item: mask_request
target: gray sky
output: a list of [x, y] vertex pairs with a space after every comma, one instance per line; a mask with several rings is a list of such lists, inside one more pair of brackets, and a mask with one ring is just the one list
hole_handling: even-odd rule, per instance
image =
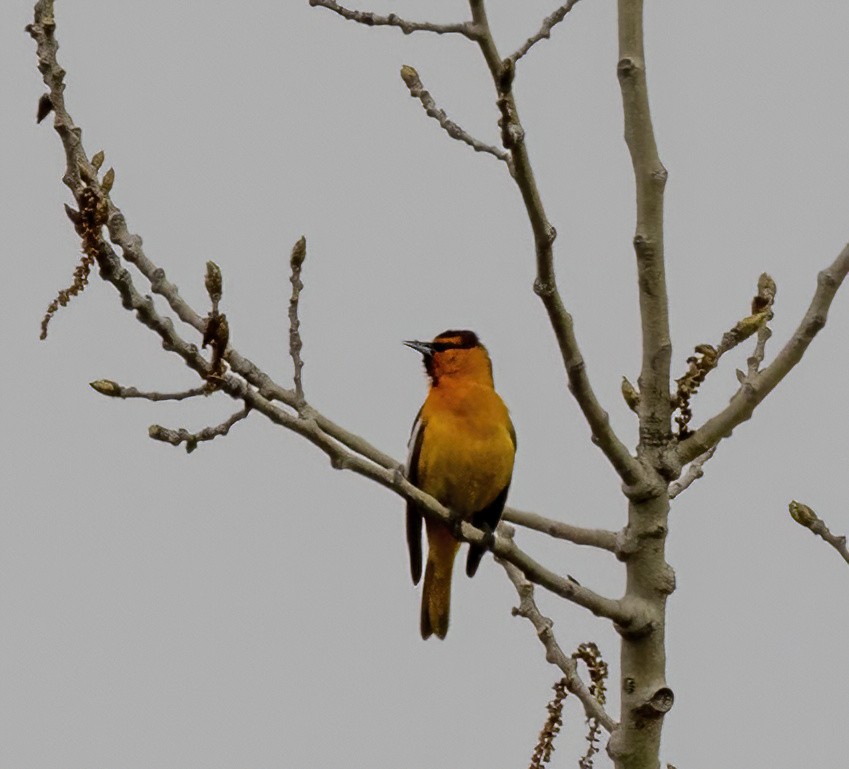
[[[4, 263], [2, 322], [5, 356], [0, 557], [0, 765], [20, 769], [92, 769], [441, 766], [519, 767], [527, 765], [556, 676], [527, 622], [510, 617], [513, 589], [488, 557], [475, 580], [455, 579], [451, 630], [444, 644], [418, 638], [419, 592], [409, 584], [400, 499], [353, 475], [333, 471], [318, 450], [256, 416], [192, 454], [147, 439], [148, 424], [197, 428], [220, 421], [237, 408], [224, 396], [180, 404], [109, 401], [86, 383], [101, 376], [143, 388], [172, 390], [195, 384], [192, 374], [121, 308], [113, 289], [99, 280], [57, 315], [45, 344], [37, 340], [42, 311], [73, 272], [79, 245], [64, 215], [63, 154], [49, 121], [34, 125], [41, 85], [28, 35], [29, 3], [0, 4]], [[477, 49], [466, 40], [361, 28], [302, 2], [84, 2], [56, 4], [61, 63], [68, 72], [66, 99], [89, 153], [102, 149], [117, 175], [113, 196], [150, 255], [201, 311], [205, 260], [221, 265], [233, 344], [286, 385], [291, 375], [287, 351], [288, 251], [302, 233], [309, 239], [302, 313], [307, 396], [320, 410], [399, 458], [426, 386], [418, 357], [399, 343], [454, 327], [475, 328], [493, 353], [497, 385], [512, 412], [520, 440], [511, 504], [579, 524], [620, 528], [626, 511], [615, 475], [594, 446], [565, 382], [533, 283], [532, 243], [520, 200], [502, 164], [449, 139], [408, 95], [397, 70], [410, 63], [448, 115], [485, 141], [497, 142], [495, 98]], [[785, 509], [792, 497], [810, 503], [838, 533], [849, 532], [846, 492], [849, 301], [844, 292], [804, 362], [709, 463], [706, 476], [674, 504], [668, 552], [679, 586], [669, 602], [669, 682], [677, 698], [664, 730], [663, 759], [681, 768], [845, 766], [849, 569], [827, 545], [793, 524]], [[667, 253], [677, 377], [695, 343], [714, 342], [746, 311], [760, 271], [769, 271], [778, 283], [773, 353], [795, 327], [812, 294], [816, 275], [849, 239], [848, 5], [764, 1], [718, 5], [666, 0], [651, 4], [646, 27], [651, 97], [660, 154], [667, 168]], [[621, 129], [613, 3], [585, 0], [518, 68], [516, 92], [545, 204], [558, 232], [556, 267], [596, 389], [619, 432], [633, 444], [636, 423], [618, 393], [621, 375], [636, 379], [639, 361], [633, 253], [633, 186]], [[522, 533], [521, 542], [545, 563], [610, 596], [621, 595], [623, 572], [612, 558]], [[603, 622], [541, 594], [564, 649], [595, 638], [616, 675], [617, 637]], [[504, 54], [518, 46], [555, 5], [492, 0], [491, 17]], [[696, 424], [727, 403], [749, 347], [725, 358], [694, 405]], [[583, 715], [571, 700], [553, 767], [572, 766], [583, 747]], [[465, 19], [461, 0], [431, 0], [431, 20]], [[422, 19], [421, 3], [373, 0], [370, 8]]]

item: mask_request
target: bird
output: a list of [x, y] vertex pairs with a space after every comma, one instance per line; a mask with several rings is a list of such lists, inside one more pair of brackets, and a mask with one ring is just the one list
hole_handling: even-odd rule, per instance
[[[492, 535], [502, 515], [512, 478], [516, 448], [516, 434], [507, 407], [495, 390], [489, 354], [474, 332], [467, 330], [446, 330], [429, 342], [405, 341], [405, 345], [421, 353], [429, 382], [427, 396], [415, 419], [409, 440], [406, 476], [411, 483], [432, 496], [464, 520]], [[460, 545], [448, 526], [423, 515], [416, 503], [407, 500], [406, 530], [412, 580], [416, 586], [422, 575], [422, 521], [426, 526], [428, 549], [422, 594], [420, 628], [422, 639], [428, 639], [432, 634], [443, 640], [448, 632], [453, 565]], [[466, 575], [474, 577], [486, 549], [479, 545], [470, 545], [466, 563]]]

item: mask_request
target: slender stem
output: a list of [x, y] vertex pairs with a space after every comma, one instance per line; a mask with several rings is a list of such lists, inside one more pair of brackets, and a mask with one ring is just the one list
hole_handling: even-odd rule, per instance
[[545, 18], [539, 31], [524, 42], [509, 58], [514, 64], [529, 52], [531, 48], [542, 40], [550, 38], [552, 30], [555, 26], [561, 22], [577, 3], [580, 0], [569, 0], [553, 12], [552, 14]]
[[704, 472], [703, 466], [711, 459], [715, 452], [717, 447], [715, 446], [695, 459], [691, 462], [686, 471], [678, 480], [670, 484], [669, 489], [669, 496], [670, 500], [675, 498], [703, 476]]
[[847, 547], [847, 539], [845, 535], [836, 535], [832, 533], [824, 521], [808, 506], [794, 500], [789, 503], [789, 510], [792, 517], [799, 524], [811, 530], [812, 533], [820, 537], [834, 548], [843, 559], [849, 565], [849, 547]]
[[175, 430], [163, 427], [157, 424], [151, 425], [149, 429], [149, 438], [168, 443], [174, 446], [178, 446], [184, 443], [188, 453], [194, 452], [200, 442], [210, 441], [228, 434], [230, 429], [238, 422], [246, 418], [250, 412], [250, 407], [246, 405], [218, 425], [206, 427], [196, 432], [190, 432], [184, 428]]
[[476, 33], [473, 25], [467, 22], [452, 24], [437, 24], [426, 22], [417, 22], [404, 19], [393, 13], [383, 16], [367, 11], [356, 11], [340, 5], [334, 0], [309, 0], [309, 4], [314, 7], [323, 7], [336, 13], [346, 19], [368, 26], [387, 26], [399, 28], [405, 34], [410, 34], [414, 32], [430, 32], [438, 34], [460, 34], [472, 40], [476, 40]]
[[594, 547], [615, 553], [617, 549], [617, 536], [615, 532], [601, 529], [591, 529], [577, 526], [545, 517], [535, 513], [516, 510], [515, 508], [506, 507], [502, 519], [520, 526], [544, 533], [555, 538], [565, 540], [576, 544]]
[[443, 109], [439, 108], [431, 94], [424, 87], [417, 71], [408, 64], [401, 67], [401, 76], [412, 97], [420, 101], [427, 115], [436, 120], [446, 133], [452, 138], [468, 145], [477, 152], [487, 153], [505, 162], [509, 162], [509, 155], [503, 150], [480, 141], [474, 137], [449, 118]]

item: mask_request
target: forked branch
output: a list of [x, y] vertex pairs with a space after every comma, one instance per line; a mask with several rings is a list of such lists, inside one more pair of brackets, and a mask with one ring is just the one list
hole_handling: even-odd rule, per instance
[[825, 326], [829, 309], [839, 288], [849, 272], [849, 245], [847, 245], [830, 266], [820, 272], [817, 279], [817, 287], [807, 310], [795, 332], [769, 365], [755, 374], [746, 377], [726, 408], [706, 422], [677, 447], [677, 458], [682, 464], [690, 461], [714, 446], [742, 423], [751, 417], [755, 409], [798, 363], [819, 331]]
[[[520, 603], [513, 613], [529, 620], [535, 629], [539, 639], [546, 651], [546, 660], [557, 667], [564, 673], [567, 689], [581, 701], [588, 719], [596, 719], [609, 733], [617, 726], [614, 720], [591, 693], [579, 674], [576, 660], [564, 652], [558, 643], [554, 634], [552, 620], [541, 613], [536, 603], [533, 584], [527, 580], [520, 570], [511, 563], [498, 559], [519, 596]], [[512, 541], [512, 530], [503, 525], [498, 532]]]
[[502, 142], [513, 160], [513, 177], [522, 196], [534, 237], [537, 271], [534, 289], [544, 304], [560, 350], [570, 388], [590, 427], [594, 443], [599, 446], [629, 489], [644, 487], [649, 481], [642, 465], [631, 454], [613, 430], [607, 413], [600, 404], [591, 386], [575, 333], [573, 320], [566, 308], [556, 282], [553, 258], [553, 245], [557, 232], [547, 218], [524, 138], [524, 133], [513, 92], [513, 62], [501, 59], [490, 28], [483, 0], [470, 0], [473, 21], [479, 34], [478, 43], [491, 74], [497, 95], [497, 102], [501, 116]]

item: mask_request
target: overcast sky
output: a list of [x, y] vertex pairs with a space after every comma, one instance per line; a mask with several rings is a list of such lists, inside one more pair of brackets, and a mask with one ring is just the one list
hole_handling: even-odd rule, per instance
[[[3, 265], [2, 532], [0, 547], [0, 766], [18, 769], [258, 769], [320, 765], [345, 768], [526, 767], [557, 677], [528, 623], [509, 614], [517, 596], [489, 556], [474, 581], [456, 577], [450, 633], [445, 643], [418, 637], [419, 591], [409, 583], [401, 499], [352, 474], [334, 471], [318, 450], [256, 415], [192, 454], [147, 438], [149, 424], [196, 429], [221, 421], [238, 408], [225, 396], [175, 404], [111, 401], [86, 384], [103, 376], [145, 389], [175, 390], [197, 384], [194, 375], [121, 307], [114, 289], [98, 280], [53, 319], [47, 342], [37, 340], [46, 304], [69, 282], [80, 246], [62, 210], [64, 157], [50, 120], [37, 127], [33, 118], [42, 87], [29, 37], [30, 4], [16, 0], [0, 4]], [[408, 63], [452, 118], [486, 142], [498, 142], [493, 91], [477, 48], [467, 40], [362, 28], [301, 0], [241, 2], [57, 2], [56, 16], [67, 103], [90, 155], [102, 148], [117, 174], [113, 197], [152, 258], [203, 313], [205, 260], [222, 266], [232, 344], [287, 386], [292, 380], [287, 351], [288, 251], [302, 233], [308, 238], [302, 305], [306, 392], [313, 405], [399, 459], [427, 385], [418, 356], [399, 342], [458, 327], [475, 329], [492, 352], [498, 389], [511, 409], [520, 442], [510, 503], [574, 523], [618, 529], [626, 519], [619, 485], [570, 396], [541, 304], [532, 292], [533, 244], [519, 196], [502, 163], [449, 139], [408, 94], [397, 72]], [[679, 584], [668, 605], [668, 682], [677, 698], [665, 725], [662, 758], [680, 768], [846, 766], [849, 566], [786, 514], [793, 497], [812, 505], [838, 533], [849, 533], [846, 493], [849, 294], [844, 291], [803, 363], [718, 452], [701, 480], [674, 503], [667, 551]], [[849, 5], [754, 1], [742, 4], [657, 0], [647, 15], [648, 70], [658, 146], [667, 169], [667, 252], [676, 377], [697, 343], [713, 343], [746, 312], [762, 270], [778, 282], [772, 354], [796, 326], [815, 288], [815, 276], [849, 240]], [[615, 3], [586, 0], [519, 65], [515, 89], [544, 202], [559, 233], [555, 265], [597, 392], [621, 435], [633, 446], [637, 424], [619, 395], [619, 378], [638, 376], [639, 340], [632, 239], [634, 196], [616, 79]], [[547, 565], [615, 598], [623, 589], [623, 568], [612, 558], [521, 532], [521, 542]], [[617, 712], [617, 637], [604, 622], [541, 594], [564, 649], [595, 638], [612, 667], [611, 710]], [[503, 54], [517, 47], [555, 6], [541, 1], [492, 0], [490, 14]], [[726, 404], [750, 347], [723, 358], [693, 406], [697, 424]], [[444, 22], [467, 18], [462, 0], [371, 0], [371, 9]], [[583, 747], [583, 714], [571, 699], [553, 767], [573, 766]]]

